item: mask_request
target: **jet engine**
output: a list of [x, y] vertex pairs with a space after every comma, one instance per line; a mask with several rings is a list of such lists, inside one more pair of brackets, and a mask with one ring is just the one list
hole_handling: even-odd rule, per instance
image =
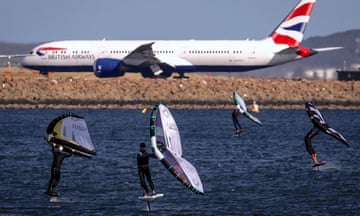
[[123, 69], [122, 71], [120, 67], [121, 65], [121, 61], [117, 59], [107, 58], [101, 58], [96, 60], [93, 66], [93, 70], [96, 76], [100, 78], [109, 77], [114, 77], [123, 76], [125, 72]]

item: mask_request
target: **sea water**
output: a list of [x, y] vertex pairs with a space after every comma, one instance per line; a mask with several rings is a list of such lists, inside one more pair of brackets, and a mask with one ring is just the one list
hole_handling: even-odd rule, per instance
[[[245, 130], [239, 137], [235, 136], [231, 116], [231, 110], [171, 110], [179, 128], [183, 146], [183, 156], [197, 168], [205, 190], [205, 195], [194, 194], [177, 180], [155, 158], [150, 161], [152, 175], [157, 191], [166, 195], [151, 203], [152, 211], [148, 213], [146, 202], [137, 198], [143, 194], [137, 174], [136, 154], [140, 143], [145, 142], [150, 147], [150, 109], [144, 114], [139, 110], [13, 110], [0, 110], [0, 215], [201, 215], [355, 215], [360, 213], [360, 149], [360, 111], [342, 110], [322, 110], [324, 117], [332, 127], [342, 133], [352, 146], [348, 148], [328, 135], [321, 133], [312, 140], [320, 161], [325, 161], [326, 165], [313, 169], [311, 159], [304, 147], [304, 136], [313, 126], [304, 110], [264, 110], [254, 115], [265, 124], [261, 127], [240, 115], [239, 120]], [[69, 111], [85, 117], [97, 154], [91, 159], [74, 156], [65, 159], [62, 166], [60, 183], [55, 190], [61, 195], [54, 199], [44, 194], [49, 180], [52, 157], [51, 149], [44, 139], [48, 124], [57, 116]]]

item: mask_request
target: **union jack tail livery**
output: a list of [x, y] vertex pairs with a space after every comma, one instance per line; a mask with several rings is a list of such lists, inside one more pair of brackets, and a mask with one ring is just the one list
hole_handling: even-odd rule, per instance
[[316, 0], [301, 0], [298, 4], [280, 24], [271, 35], [272, 38], [275, 44], [282, 44], [287, 45], [290, 47], [299, 47], [304, 36], [304, 32], [307, 24], [309, 22], [312, 11], [315, 5]]

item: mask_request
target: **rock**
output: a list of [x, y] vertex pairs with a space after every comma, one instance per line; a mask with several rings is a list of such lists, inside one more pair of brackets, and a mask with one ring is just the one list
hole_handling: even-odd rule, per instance
[[69, 108], [108, 109], [131, 108], [141, 109], [145, 107], [152, 107], [158, 102], [166, 103], [170, 107], [189, 109], [231, 109], [233, 105], [232, 92], [237, 91], [241, 96], [245, 95], [246, 104], [251, 105], [254, 99], [261, 109], [304, 109], [305, 101], [313, 101], [320, 108], [360, 109], [360, 81], [343, 82], [335, 80], [302, 79], [266, 78], [243, 78], [231, 76], [214, 76], [189, 74], [190, 79], [146, 79], [132, 75], [116, 78], [99, 79], [94, 77], [64, 77], [58, 75], [49, 80], [45, 77], [32, 78], [22, 77], [13, 77], [9, 79], [0, 75], [1, 86], [0, 91], [0, 108]]

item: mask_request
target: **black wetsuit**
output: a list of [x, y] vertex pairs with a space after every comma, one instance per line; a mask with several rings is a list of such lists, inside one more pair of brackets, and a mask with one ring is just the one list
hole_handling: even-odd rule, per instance
[[315, 127], [313, 127], [307, 134], [305, 137], [304, 142], [305, 140], [305, 145], [307, 152], [311, 155], [316, 154], [316, 152], [313, 147], [311, 141], [311, 139], [317, 135], [319, 131], [319, 129]]
[[239, 115], [238, 112], [234, 111], [232, 113], [232, 118], [235, 129], [237, 134], [240, 134], [242, 126], [241, 128], [241, 126], [238, 120], [237, 116]]
[[147, 153], [146, 149], [142, 149], [138, 152], [137, 157], [138, 169], [138, 173], [140, 180], [141, 185], [144, 189], [147, 194], [149, 193], [148, 187], [147, 186], [145, 182], [145, 176], [150, 186], [152, 191], [155, 191], [155, 189], [151, 176], [149, 166], [149, 157], [154, 157], [154, 154], [152, 153]]
[[51, 178], [48, 185], [47, 193], [50, 195], [55, 195], [57, 194], [53, 192], [53, 190], [57, 185], [60, 179], [60, 173], [61, 165], [64, 159], [64, 158], [69, 157], [72, 155], [61, 151], [59, 151], [59, 149], [55, 147], [54, 146], [52, 150], [53, 152], [53, 161], [51, 171]]

